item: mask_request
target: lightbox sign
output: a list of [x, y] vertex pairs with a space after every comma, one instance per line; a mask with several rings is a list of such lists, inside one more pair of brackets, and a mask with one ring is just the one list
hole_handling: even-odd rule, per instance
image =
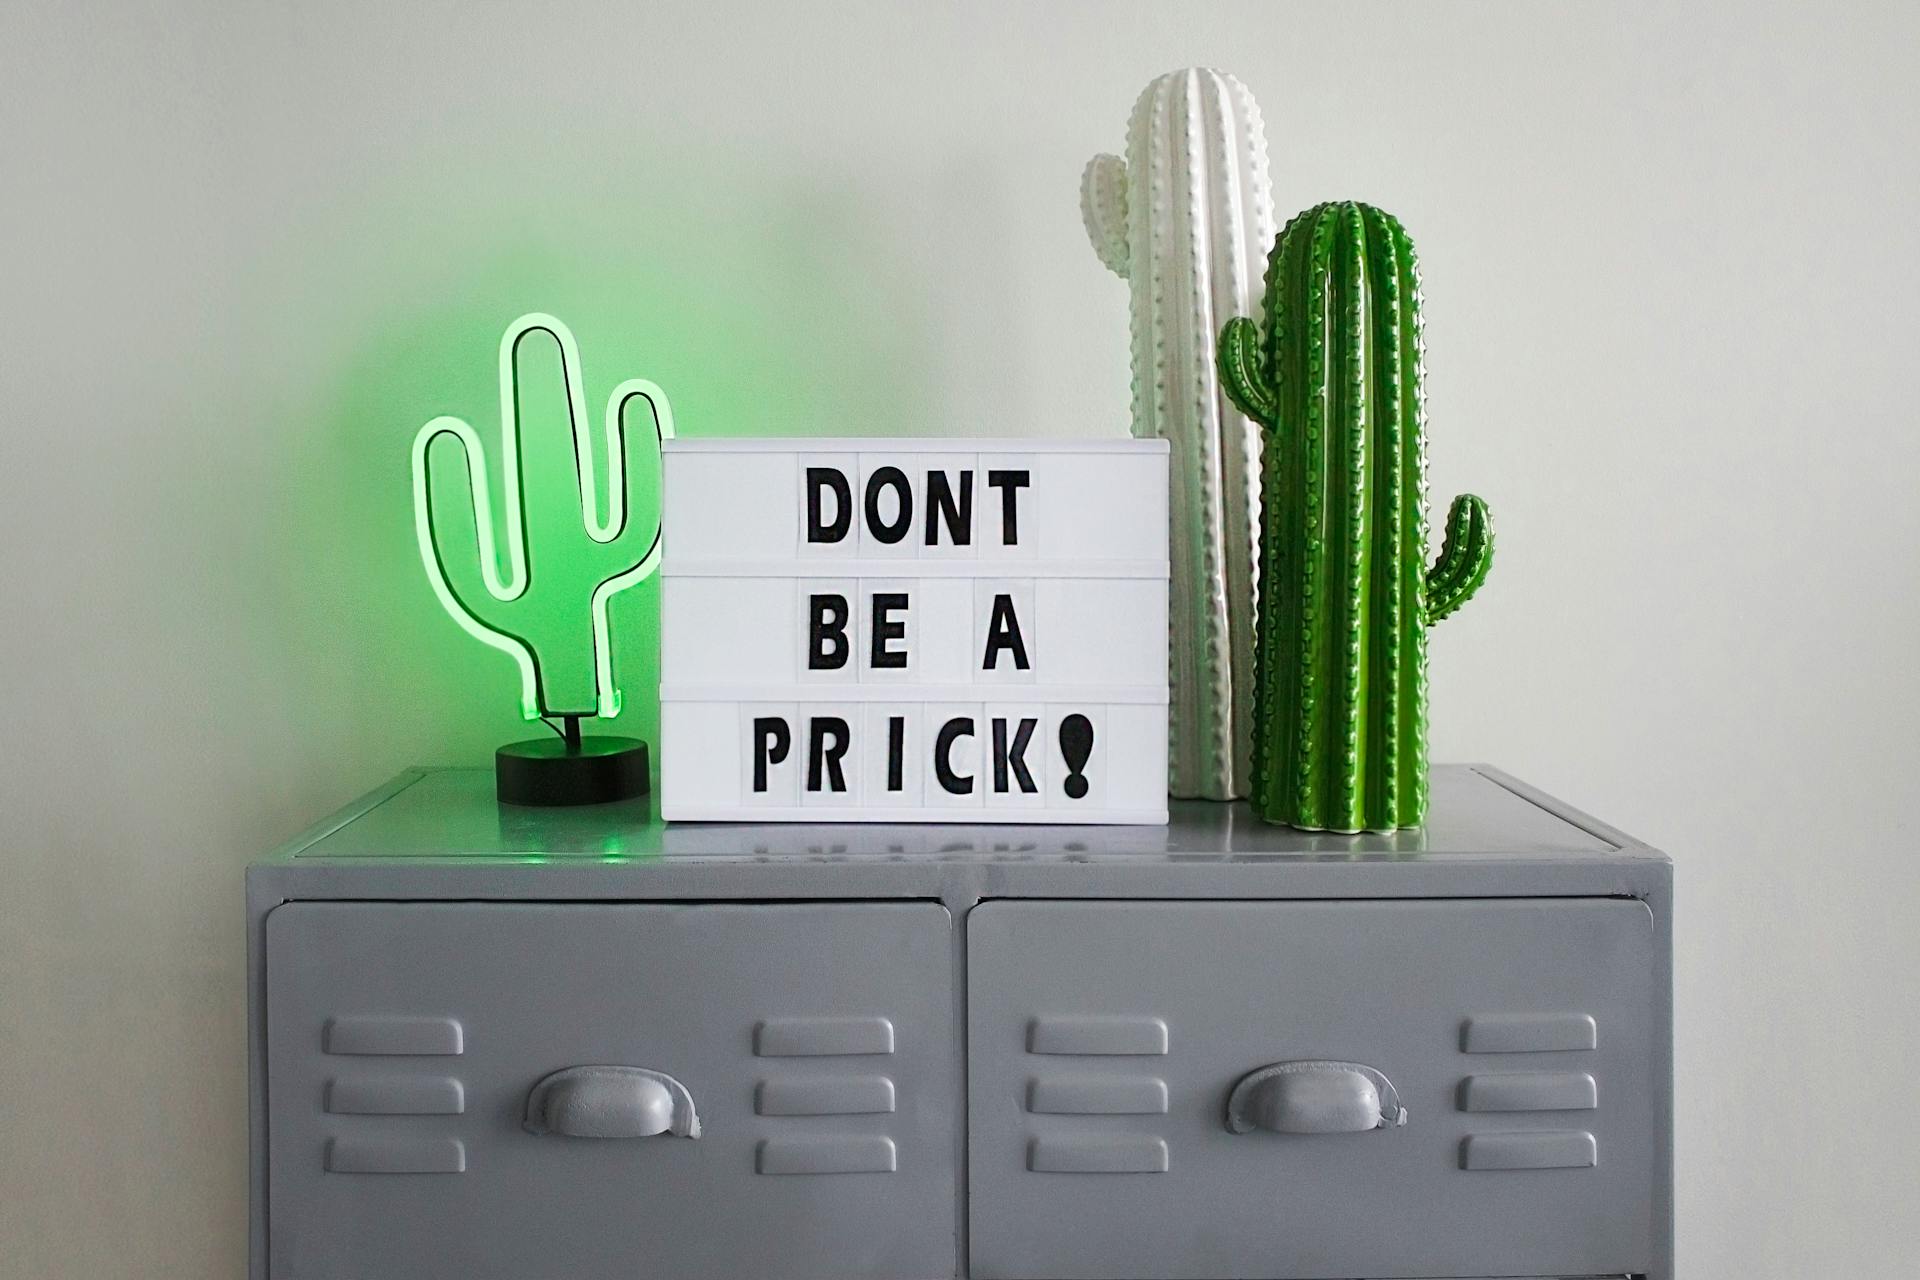
[[664, 447], [661, 674], [662, 815], [671, 820], [1165, 823], [1166, 807], [1168, 452], [1164, 441], [912, 440], [781, 440], [670, 440]]

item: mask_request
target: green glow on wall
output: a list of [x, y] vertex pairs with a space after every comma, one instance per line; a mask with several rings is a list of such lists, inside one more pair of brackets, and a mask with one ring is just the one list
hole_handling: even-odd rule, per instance
[[[657, 441], [673, 436], [672, 412], [665, 394], [651, 381], [630, 378], [612, 389], [604, 419], [605, 484], [601, 482], [577, 342], [564, 324], [552, 316], [534, 312], [511, 323], [500, 340], [498, 364], [501, 435], [498, 509], [484, 445], [471, 424], [450, 415], [433, 418], [418, 432], [411, 452], [415, 529], [423, 564], [441, 605], [469, 635], [513, 657], [520, 673], [522, 714], [528, 719], [561, 714], [616, 716], [622, 703], [613, 667], [608, 617], [610, 597], [644, 580], [659, 564], [659, 522], [634, 520], [630, 495], [658, 485], [636, 471], [635, 452], [627, 448], [628, 415], [644, 404]], [[464, 485], [448, 473], [463, 468]]]

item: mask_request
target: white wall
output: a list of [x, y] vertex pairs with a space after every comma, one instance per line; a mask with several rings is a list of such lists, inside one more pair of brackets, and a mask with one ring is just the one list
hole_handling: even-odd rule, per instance
[[[414, 558], [405, 475], [409, 435], [432, 412], [490, 413], [491, 345], [519, 309], [553, 309], [580, 334], [590, 379], [644, 373], [672, 390], [684, 432], [1122, 433], [1127, 409], [1126, 296], [1082, 239], [1075, 183], [1090, 153], [1120, 148], [1132, 96], [1156, 72], [1200, 61], [1237, 70], [1266, 107], [1280, 210], [1353, 195], [1401, 214], [1426, 262], [1435, 498], [1470, 487], [1490, 500], [1502, 541], [1490, 587], [1435, 635], [1435, 757], [1494, 760], [1677, 855], [1680, 1246], [1691, 1277], [1906, 1276], [1920, 1123], [1903, 1090], [1914, 1053], [1916, 628], [1920, 626], [1920, 446], [1914, 390], [1919, 26], [1909, 6], [1289, 7], [1275, 3], [1059, 4], [86, 4], [7, 0], [0, 27], [0, 644], [10, 677], [0, 772], [0, 1276], [30, 1280], [238, 1276], [244, 1240], [241, 868], [248, 858], [408, 762], [479, 761], [517, 725], [508, 670], [439, 615]], [[636, 633], [655, 607], [650, 586], [622, 605]]]

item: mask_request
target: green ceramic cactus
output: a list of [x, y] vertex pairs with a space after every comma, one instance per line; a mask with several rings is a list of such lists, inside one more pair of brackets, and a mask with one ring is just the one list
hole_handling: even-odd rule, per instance
[[1485, 580], [1494, 542], [1485, 504], [1470, 493], [1454, 499], [1440, 557], [1428, 568], [1420, 289], [1413, 245], [1396, 218], [1362, 203], [1338, 202], [1315, 206], [1292, 219], [1274, 242], [1265, 279], [1265, 331], [1250, 318], [1234, 318], [1223, 329], [1219, 351], [1223, 383], [1240, 410], [1266, 428], [1259, 612], [1256, 639], [1252, 800], [1264, 819], [1312, 830], [1381, 831], [1421, 824], [1427, 807], [1426, 627], [1456, 611]]

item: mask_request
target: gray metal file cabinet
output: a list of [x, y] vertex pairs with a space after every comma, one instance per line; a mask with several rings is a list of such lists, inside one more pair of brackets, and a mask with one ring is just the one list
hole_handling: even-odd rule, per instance
[[661, 825], [645, 803], [570, 811], [499, 807], [488, 771], [410, 771], [248, 871], [254, 1280], [933, 1280], [1672, 1276], [1670, 864], [1665, 856], [1489, 768], [1436, 768], [1429, 826], [1391, 836], [1317, 836], [1264, 826], [1238, 806], [1177, 803], [1165, 828]]

